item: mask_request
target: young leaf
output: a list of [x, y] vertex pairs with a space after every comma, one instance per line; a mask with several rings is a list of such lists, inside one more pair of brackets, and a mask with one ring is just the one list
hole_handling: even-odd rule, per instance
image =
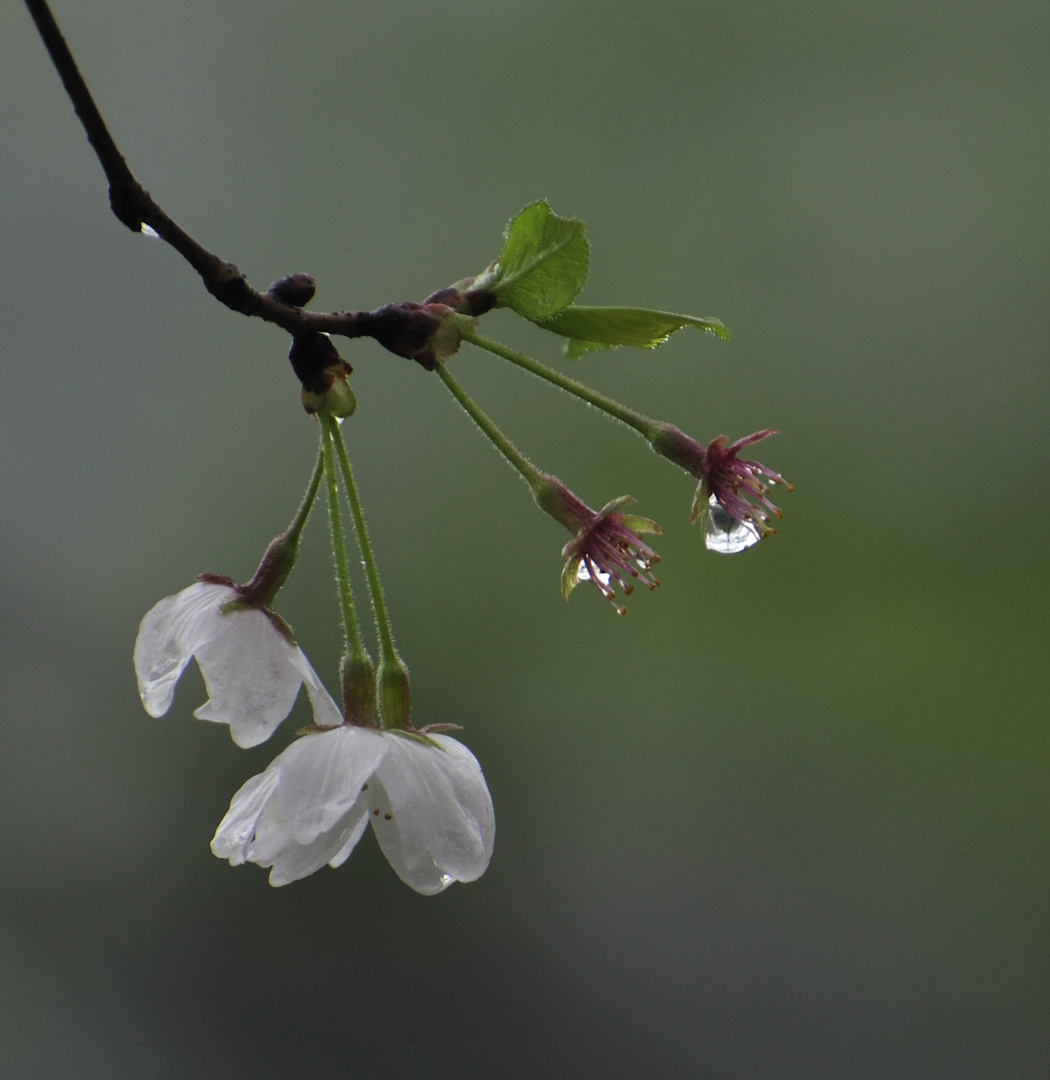
[[510, 221], [505, 232], [506, 242], [499, 260], [475, 281], [473, 287], [490, 289], [497, 297], [498, 306], [509, 307], [529, 320], [545, 319], [569, 305], [582, 287], [588, 272], [589, 251], [582, 222], [576, 219], [563, 218], [553, 213], [546, 201], [539, 201], [526, 207]]
[[686, 326], [694, 326], [723, 338], [729, 338], [729, 333], [719, 320], [712, 318], [701, 318], [648, 309], [620, 307], [592, 307], [572, 305], [547, 318], [533, 321], [543, 328], [568, 338], [565, 348], [568, 356], [573, 359], [585, 352], [625, 345], [654, 349], [668, 339], [672, 334]]

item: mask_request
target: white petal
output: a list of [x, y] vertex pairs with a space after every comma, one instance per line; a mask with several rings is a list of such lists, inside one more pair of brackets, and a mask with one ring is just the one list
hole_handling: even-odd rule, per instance
[[159, 717], [170, 709], [176, 684], [190, 658], [198, 647], [217, 635], [223, 629], [218, 621], [219, 607], [237, 595], [231, 587], [198, 582], [179, 593], [161, 600], [142, 618], [134, 649], [134, 660], [140, 693], [145, 709], [151, 716]]
[[297, 648], [291, 660], [306, 687], [314, 715], [314, 723], [320, 727], [335, 727], [343, 724], [343, 716], [307, 659], [301, 649]]
[[211, 842], [211, 850], [218, 858], [227, 858], [231, 865], [242, 865], [247, 856], [247, 851], [255, 832], [258, 818], [271, 798], [279, 780], [279, 773], [272, 766], [265, 771], [251, 778], [235, 793], [227, 813], [221, 821]]
[[223, 613], [222, 606], [238, 596], [231, 586], [199, 582], [159, 603], [142, 619], [134, 653], [141, 697], [147, 712], [157, 717], [169, 710], [176, 684], [191, 656], [196, 656], [210, 699], [193, 713], [199, 719], [229, 724], [233, 740], [245, 749], [265, 741], [291, 710], [306, 670], [310, 673], [314, 689], [311, 697], [325, 692], [300, 650], [259, 609], [244, 609]]
[[300, 650], [276, 629], [266, 614], [257, 609], [243, 609], [224, 614], [218, 611], [216, 617], [220, 622], [220, 632], [194, 650], [209, 693], [209, 700], [193, 713], [199, 719], [229, 724], [232, 738], [242, 748], [252, 747], [268, 739], [292, 709], [302, 678], [296, 662]]
[[391, 748], [378, 768], [371, 793], [373, 800], [372, 824], [385, 855], [401, 879], [422, 894], [438, 893], [454, 881], [474, 881], [484, 873], [492, 853], [495, 829], [493, 805], [480, 766], [468, 749], [456, 740], [442, 735], [431, 736], [440, 748], [391, 734], [384, 736]]
[[[388, 750], [387, 741], [377, 733], [350, 726], [342, 726], [334, 730], [306, 735], [289, 746], [270, 766], [280, 773], [280, 784], [260, 817], [248, 859], [271, 866], [289, 845], [309, 846], [323, 834], [333, 830], [350, 811]], [[321, 865], [336, 855], [346, 841], [345, 837], [322, 861]]]
[[361, 809], [360, 817], [354, 818], [352, 830], [346, 836], [343, 845], [329, 861], [329, 866], [334, 869], [339, 867], [346, 861], [363, 834], [368, 824], [371, 804], [367, 798], [366, 793], [362, 791], [362, 797], [356, 805], [352, 814]]
[[334, 867], [340, 865], [347, 858], [366, 827], [368, 818], [368, 803], [360, 797], [349, 813], [340, 820], [334, 828], [320, 835], [310, 844], [302, 845], [293, 843], [284, 848], [272, 862], [269, 885], [278, 887], [310, 875], [328, 863]]

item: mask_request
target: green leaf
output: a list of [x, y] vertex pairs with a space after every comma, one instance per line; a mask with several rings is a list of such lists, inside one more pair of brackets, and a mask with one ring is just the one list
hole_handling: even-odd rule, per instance
[[590, 307], [572, 305], [549, 317], [534, 321], [541, 327], [570, 339], [565, 346], [567, 355], [572, 359], [586, 352], [624, 345], [654, 349], [668, 339], [672, 334], [686, 326], [693, 326], [712, 333], [721, 338], [729, 338], [729, 333], [719, 320], [712, 318], [702, 318], [648, 309], [620, 307]]
[[509, 307], [525, 318], [536, 320], [547, 318], [571, 304], [588, 276], [589, 251], [582, 221], [557, 216], [544, 200], [526, 207], [510, 221], [505, 232], [506, 242], [499, 260], [475, 281], [473, 287], [491, 289], [497, 296], [499, 306]]

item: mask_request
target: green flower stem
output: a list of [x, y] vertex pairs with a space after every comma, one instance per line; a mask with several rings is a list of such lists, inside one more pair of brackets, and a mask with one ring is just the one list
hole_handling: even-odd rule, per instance
[[366, 659], [367, 655], [361, 641], [360, 631], [354, 608], [346, 552], [345, 537], [342, 524], [333, 451], [333, 442], [338, 432], [337, 422], [328, 414], [321, 411], [319, 416], [322, 427], [322, 448], [333, 550], [347, 652], [355, 659]]
[[324, 470], [324, 435], [322, 440], [314, 470], [301, 503], [293, 519], [284, 535], [285, 539], [292, 545], [297, 547], [304, 527], [313, 507]]
[[486, 338], [468, 327], [461, 330], [462, 339], [480, 348], [490, 352], [524, 369], [575, 396], [639, 432], [642, 436], [651, 441], [659, 433], [659, 426], [656, 421], [621, 405], [617, 402], [533, 360], [526, 355]]
[[332, 439], [339, 459], [339, 463], [351, 511], [366, 573], [380, 638], [381, 652], [381, 662], [399, 662], [386, 608], [383, 592], [358, 493], [339, 426], [331, 420]]
[[[436, 371], [458, 402], [514, 468], [519, 472], [535, 492], [541, 489], [547, 480], [516, 448], [478, 407], [448, 371], [445, 364], [438, 364]], [[465, 335], [466, 340], [473, 340]]]
[[270, 542], [252, 579], [242, 587], [242, 595], [252, 603], [269, 608], [292, 572], [298, 558], [301, 534], [315, 501], [323, 470], [323, 438], [313, 473], [301, 503], [289, 527]]

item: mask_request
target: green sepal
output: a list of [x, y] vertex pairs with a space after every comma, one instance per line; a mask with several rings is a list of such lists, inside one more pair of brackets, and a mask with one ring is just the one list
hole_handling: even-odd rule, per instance
[[563, 567], [560, 581], [562, 598], [567, 601], [571, 593], [579, 582], [578, 573], [582, 558], [578, 556], [573, 556], [568, 559]]
[[[310, 724], [297, 729], [293, 734], [298, 737], [315, 733], [322, 733], [334, 730], [345, 725], [322, 725]], [[379, 730], [373, 728], [370, 730]]]
[[547, 318], [569, 305], [581, 289], [588, 275], [589, 251], [582, 220], [558, 217], [544, 199], [527, 206], [509, 222], [504, 234], [506, 241], [501, 257], [473, 282], [472, 290], [488, 289], [497, 296], [497, 306], [509, 307], [522, 316], [533, 321]]
[[444, 752], [445, 748], [439, 743], [420, 730], [389, 729], [386, 733], [438, 749]]
[[645, 348], [656, 348], [683, 327], [694, 326], [724, 339], [730, 336], [725, 326], [717, 319], [690, 316], [650, 309], [622, 307], [600, 307], [571, 305], [549, 317], [533, 320], [539, 326], [569, 339], [564, 346], [566, 354], [571, 360], [586, 352], [626, 345]]
[[621, 515], [621, 522], [623, 526], [637, 534], [650, 534], [659, 535], [663, 534], [663, 530], [661, 526], [653, 520], [636, 515]]

